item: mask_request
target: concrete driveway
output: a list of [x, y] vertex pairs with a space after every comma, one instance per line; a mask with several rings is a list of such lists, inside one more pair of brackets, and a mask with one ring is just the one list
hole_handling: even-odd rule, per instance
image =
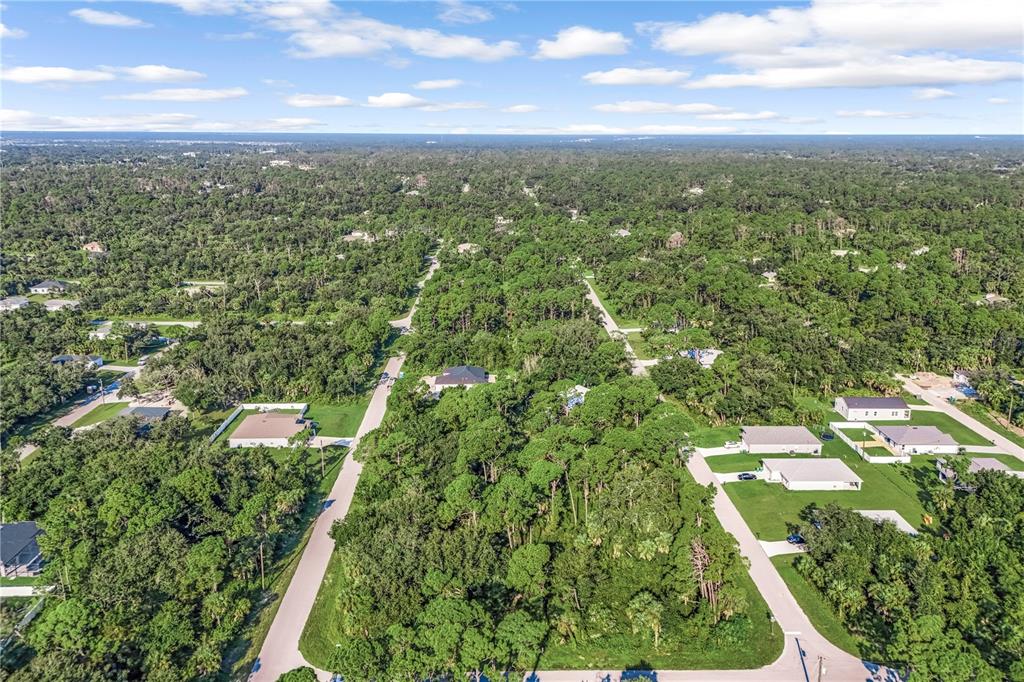
[[783, 540], [781, 541], [759, 541], [762, 547], [768, 557], [806, 552], [807, 548], [806, 544], [793, 544]]
[[756, 477], [755, 480], [759, 480], [763, 477], [760, 473], [751, 471], [749, 472], [717, 473], [714, 474], [720, 483], [743, 482], [748, 482], [746, 481], [740, 481], [739, 476], [743, 473], [752, 473]]

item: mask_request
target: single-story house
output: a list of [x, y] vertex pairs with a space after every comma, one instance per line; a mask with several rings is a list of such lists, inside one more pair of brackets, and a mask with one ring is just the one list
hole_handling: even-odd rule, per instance
[[703, 369], [710, 369], [714, 364], [717, 359], [724, 352], [720, 350], [712, 348], [698, 349], [695, 348], [679, 352], [681, 356], [697, 361]]
[[68, 291], [69, 287], [68, 283], [56, 280], [44, 280], [30, 287], [30, 292], [33, 294], [38, 294], [47, 295], [55, 293], [62, 293]]
[[918, 531], [895, 510], [854, 510], [859, 514], [880, 524], [887, 522], [893, 523], [897, 528], [905, 533], [912, 535], [918, 535]]
[[62, 354], [52, 357], [51, 363], [63, 366], [64, 364], [81, 362], [89, 365], [93, 368], [97, 368], [103, 366], [103, 360], [101, 356], [96, 355]]
[[30, 302], [28, 298], [24, 296], [13, 296], [0, 299], [0, 311], [12, 311], [27, 307]]
[[7, 578], [23, 576], [33, 576], [39, 573], [42, 567], [42, 558], [37, 541], [37, 537], [41, 532], [36, 523], [31, 521], [12, 523], [0, 524], [0, 576]]
[[788, 490], [803, 491], [827, 491], [860, 490], [862, 481], [843, 461], [833, 458], [810, 459], [804, 458], [772, 458], [762, 460], [766, 482], [781, 482]]
[[228, 444], [230, 448], [264, 446], [277, 448], [289, 446], [289, 439], [311, 427], [311, 421], [303, 418], [299, 414], [276, 412], [263, 412], [246, 416], [228, 439]]
[[80, 302], [76, 300], [60, 299], [52, 299], [44, 302], [43, 304], [45, 309], [49, 312], [53, 312], [68, 309], [74, 309], [80, 307]]
[[804, 426], [743, 426], [740, 433], [742, 445], [745, 451], [755, 454], [790, 453], [821, 454], [822, 443]]
[[436, 388], [442, 388], [452, 386], [464, 386], [488, 383], [490, 380], [489, 376], [483, 368], [476, 366], [456, 366], [445, 369], [440, 375], [435, 377], [434, 384]]
[[[975, 474], [985, 471], [998, 471], [1013, 476], [1024, 478], [1024, 471], [1016, 471], [1011, 469], [1004, 463], [998, 459], [987, 457], [971, 458], [968, 468], [968, 473]], [[956, 472], [951, 468], [946, 465], [946, 460], [940, 459], [936, 461], [936, 466], [938, 470], [939, 478], [943, 483], [955, 481], [956, 477]]]
[[952, 437], [931, 425], [888, 425], [875, 427], [875, 429], [889, 447], [899, 454], [905, 455], [924, 454], [956, 454], [959, 450], [959, 445]]
[[87, 253], [101, 254], [106, 252], [104, 246], [100, 242], [96, 241], [91, 242], [87, 243], [82, 247]]
[[109, 337], [112, 329], [113, 323], [108, 321], [106, 321], [97, 325], [89, 331], [89, 339], [95, 339], [104, 340]]
[[119, 416], [130, 417], [136, 417], [147, 423], [153, 423], [162, 421], [170, 414], [171, 410], [169, 407], [153, 406], [137, 406], [126, 408], [119, 413]]
[[912, 410], [902, 398], [877, 397], [842, 396], [835, 398], [834, 409], [848, 421], [889, 420], [902, 420], [911, 418]]

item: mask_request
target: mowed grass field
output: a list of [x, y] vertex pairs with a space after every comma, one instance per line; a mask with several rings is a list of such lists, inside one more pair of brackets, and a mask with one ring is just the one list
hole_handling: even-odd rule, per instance
[[838, 618], [825, 598], [816, 587], [805, 579], [796, 569], [795, 562], [799, 555], [781, 555], [770, 558], [796, 600], [816, 629], [831, 643], [850, 654], [860, 657], [861, 642], [850, 633]]
[[128, 402], [108, 402], [93, 409], [72, 424], [72, 428], [78, 428], [99, 423], [115, 417], [124, 409], [131, 404]]
[[918, 410], [914, 410], [910, 421], [880, 421], [870, 420], [874, 426], [893, 425], [932, 425], [952, 437], [957, 443], [965, 446], [978, 445], [991, 445], [992, 443], [946, 414], [941, 412]]
[[[801, 524], [800, 514], [806, 507], [820, 507], [833, 502], [846, 508], [864, 510], [894, 509], [914, 527], [923, 528], [924, 503], [927, 486], [936, 480], [935, 456], [915, 456], [910, 464], [870, 464], [862, 459], [841, 441], [836, 440], [825, 444], [822, 456], [840, 458], [863, 480], [862, 488], [858, 491], [789, 491], [780, 484], [755, 481], [726, 483], [723, 487], [757, 537], [762, 540], [780, 540], [785, 538], [793, 528]], [[711, 466], [721, 466], [713, 462], [719, 457], [709, 457], [705, 459]], [[737, 470], [753, 470], [749, 462], [743, 462], [749, 466]], [[757, 460], [772, 455], [760, 455]]]
[[310, 403], [309, 408], [305, 416], [318, 424], [318, 435], [330, 437], [354, 437], [362, 420], [368, 406], [370, 398], [369, 394], [349, 402], [343, 403]]

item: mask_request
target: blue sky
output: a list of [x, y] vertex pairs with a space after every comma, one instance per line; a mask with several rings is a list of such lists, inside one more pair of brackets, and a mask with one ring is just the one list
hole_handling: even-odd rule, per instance
[[407, 2], [342, 3], [247, 0], [156, 0], [149, 2], [8, 2], [2, 7], [2, 127], [6, 130], [87, 130], [641, 134], [812, 133], [999, 134], [1024, 132], [1022, 96], [1024, 2], [941, 0], [785, 3], [635, 2]]

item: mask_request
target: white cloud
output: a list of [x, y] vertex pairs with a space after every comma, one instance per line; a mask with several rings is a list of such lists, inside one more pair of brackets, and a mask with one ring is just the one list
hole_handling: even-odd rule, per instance
[[105, 99], [143, 101], [206, 102], [240, 98], [248, 95], [247, 89], [240, 87], [219, 89], [181, 88], [158, 89], [153, 91], [110, 96]]
[[437, 16], [440, 21], [450, 24], [471, 24], [484, 22], [493, 19], [493, 13], [486, 8], [478, 5], [472, 5], [464, 3], [459, 0], [441, 0], [442, 10]]
[[519, 104], [502, 108], [501, 111], [507, 113], [532, 113], [540, 110], [540, 106], [529, 104]]
[[1024, 67], [1020, 62], [982, 60], [928, 55], [905, 56], [891, 55], [878, 60], [845, 62], [835, 65], [759, 69], [751, 73], [712, 74], [698, 80], [686, 83], [683, 87], [696, 89], [705, 88], [758, 87], [770, 89], [782, 89], [824, 87], [871, 87], [994, 82], [1021, 78]]
[[273, 87], [279, 87], [288, 88], [295, 87], [295, 85], [289, 81], [285, 80], [277, 79], [261, 79], [261, 82], [266, 85]]
[[336, 95], [300, 94], [296, 94], [286, 98], [285, 102], [291, 106], [301, 108], [332, 107], [352, 106], [352, 101], [348, 98], [342, 96]]
[[1009, 104], [1010, 100], [1006, 98], [996, 97], [992, 97], [987, 99], [988, 103], [996, 105], [1002, 105]]
[[128, 28], [140, 28], [151, 27], [152, 25], [140, 19], [132, 17], [116, 12], [101, 11], [87, 8], [81, 8], [70, 12], [69, 14], [88, 24], [111, 27]]
[[0, 38], [13, 39], [22, 38], [28, 35], [26, 31], [20, 29], [7, 27], [4, 23], [0, 23]]
[[325, 125], [316, 119], [300, 117], [288, 117], [254, 120], [221, 121], [201, 119], [192, 114], [170, 113], [82, 116], [46, 116], [23, 110], [2, 109], [0, 113], [0, 127], [6, 130], [103, 131], [260, 131], [266, 132], [303, 130]]
[[873, 119], [882, 118], [907, 119], [920, 118], [921, 114], [910, 112], [893, 112], [881, 110], [869, 109], [864, 110], [841, 110], [836, 112], [836, 116], [843, 118], [869, 118]]
[[625, 53], [628, 49], [630, 41], [618, 32], [605, 32], [582, 26], [575, 26], [559, 31], [554, 40], [538, 40], [536, 59], [570, 59], [593, 55], [615, 55]]
[[802, 42], [813, 34], [804, 10], [777, 8], [760, 15], [749, 16], [736, 13], [719, 13], [698, 22], [687, 24], [647, 22], [638, 24], [636, 28], [641, 33], [653, 35], [653, 44], [658, 49], [674, 53], [690, 55], [735, 52], [770, 52], [786, 45]]
[[234, 42], [254, 40], [260, 37], [258, 33], [250, 31], [235, 33], [219, 33], [209, 32], [204, 34], [205, 39], [225, 42]]
[[426, 100], [407, 93], [395, 92], [385, 93], [378, 96], [367, 96], [367, 106], [377, 108], [411, 108], [420, 107], [431, 104]]
[[593, 110], [609, 113], [652, 114], [712, 114], [729, 112], [729, 108], [707, 103], [690, 103], [678, 104], [640, 100], [631, 100], [612, 103], [594, 105]]
[[705, 114], [698, 115], [697, 118], [705, 120], [734, 121], [749, 121], [778, 119], [781, 115], [772, 111], [762, 111], [754, 113], [740, 112], [729, 112]]
[[461, 110], [482, 109], [487, 108], [486, 103], [474, 101], [465, 101], [461, 102], [432, 103], [419, 107], [420, 110], [430, 112], [440, 112], [456, 110]]
[[607, 71], [596, 71], [585, 74], [582, 78], [590, 84], [599, 85], [671, 85], [679, 83], [689, 77], [691, 72], [678, 70], [670, 70], [662, 68], [646, 68], [642, 69], [630, 68], [617, 68]]
[[930, 87], [932, 88], [922, 88], [914, 90], [912, 94], [914, 99], [927, 101], [951, 97], [955, 97], [955, 95], [952, 91], [940, 88]]
[[416, 83], [413, 87], [420, 90], [433, 90], [453, 88], [463, 85], [463, 81], [459, 79], [439, 79], [435, 80], [423, 80]]
[[144, 82], [177, 82], [203, 80], [206, 76], [202, 72], [170, 67], [163, 65], [141, 65], [133, 67], [115, 67], [105, 66], [99, 67], [104, 71], [122, 75], [129, 80]]
[[0, 71], [0, 79], [20, 83], [82, 83], [114, 80], [115, 76], [108, 72], [92, 70], [82, 70], [65, 67], [54, 67], [32, 66], [30, 67], [16, 67]]
[[501, 134], [568, 134], [591, 135], [622, 135], [629, 134], [670, 135], [693, 134], [724, 134], [736, 132], [737, 128], [720, 126], [664, 125], [648, 125], [629, 127], [609, 126], [604, 124], [588, 123], [586, 124], [571, 124], [559, 127], [529, 127], [507, 126], [497, 128], [494, 132]]

